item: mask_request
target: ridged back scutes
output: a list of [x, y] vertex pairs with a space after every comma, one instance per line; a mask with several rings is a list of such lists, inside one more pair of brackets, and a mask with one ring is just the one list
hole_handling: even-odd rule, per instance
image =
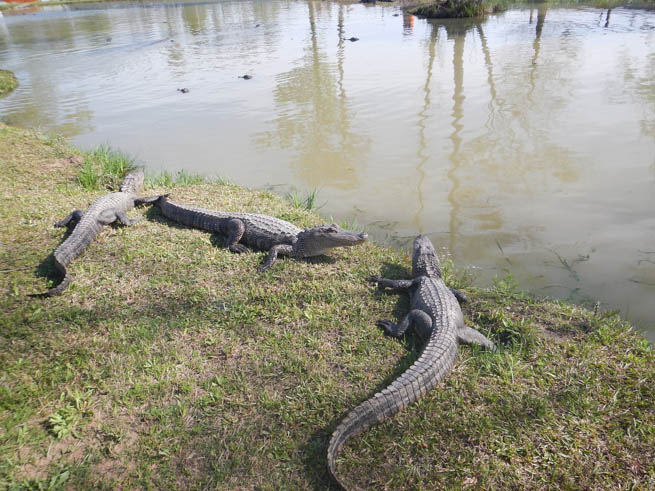
[[412, 308], [420, 308], [433, 318], [433, 328], [429, 339], [418, 359], [388, 386], [351, 411], [333, 433], [328, 449], [328, 468], [333, 478], [344, 488], [336, 474], [336, 460], [344, 444], [352, 437], [364, 431], [375, 423], [388, 419], [420, 398], [433, 388], [448, 374], [455, 362], [458, 351], [456, 316], [449, 315], [452, 308], [459, 309], [459, 305], [440, 278], [424, 278], [420, 283], [412, 298]]
[[174, 202], [166, 199], [160, 204], [160, 208], [165, 216], [179, 223], [196, 228], [221, 233], [227, 233], [226, 224], [232, 219], [242, 220], [246, 229], [241, 242], [262, 249], [268, 249], [274, 244], [292, 244], [295, 240], [296, 235], [302, 231], [299, 227], [280, 219], [262, 214], [231, 212], [212, 210]]
[[80, 255], [100, 231], [103, 225], [98, 220], [101, 215], [110, 212], [122, 211], [125, 212], [134, 207], [134, 197], [127, 193], [121, 192], [116, 192], [101, 196], [94, 201], [83, 214], [80, 220], [75, 227], [70, 235], [55, 251], [54, 256], [61, 264], [66, 265], [76, 257]]

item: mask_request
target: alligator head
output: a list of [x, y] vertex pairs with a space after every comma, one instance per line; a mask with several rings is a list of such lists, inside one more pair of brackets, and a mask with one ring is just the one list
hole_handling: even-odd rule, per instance
[[296, 242], [293, 247], [294, 253], [299, 257], [308, 257], [320, 255], [329, 250], [337, 247], [352, 246], [365, 242], [368, 237], [366, 233], [355, 232], [343, 229], [334, 223], [330, 225], [324, 225], [306, 229], [299, 233]]
[[414, 241], [413, 245], [412, 266], [413, 276], [416, 277], [422, 276], [435, 277], [442, 277], [440, 261], [435, 250], [433, 245], [428, 237], [424, 235], [419, 235]]
[[140, 191], [143, 185], [144, 179], [144, 173], [141, 169], [130, 173], [126, 176], [120, 186], [120, 191], [122, 192], [135, 194]]

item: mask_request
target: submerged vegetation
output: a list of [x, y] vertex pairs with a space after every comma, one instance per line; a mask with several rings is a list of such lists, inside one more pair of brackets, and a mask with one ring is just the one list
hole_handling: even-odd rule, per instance
[[10, 93], [19, 86], [18, 80], [16, 78], [13, 72], [8, 70], [4, 70], [0, 69], [0, 97]]
[[[54, 271], [50, 254], [66, 234], [51, 225], [75, 208], [83, 208], [120, 178], [130, 165], [103, 164], [113, 153], [105, 150], [82, 157], [64, 141], [5, 126], [0, 129], [1, 190], [0, 289], [0, 488], [120, 488], [327, 489], [326, 449], [330, 434], [343, 415], [406, 369], [417, 357], [421, 342], [411, 335], [401, 342], [382, 336], [374, 320], [399, 317], [408, 309], [406, 298], [378, 292], [365, 281], [370, 274], [404, 278], [411, 264], [404, 254], [372, 244], [330, 252], [329, 257], [306, 261], [280, 260], [266, 275], [254, 272], [263, 253], [231, 254], [221, 238], [169, 222], [153, 208], [140, 208], [129, 213], [148, 218], [130, 227], [105, 227], [86, 252], [71, 265], [72, 285], [60, 298], [33, 299], [26, 294], [47, 290]], [[446, 283], [465, 291], [470, 300], [463, 310], [467, 323], [487, 334], [501, 349], [497, 354], [463, 346], [454, 369], [440, 386], [391, 420], [374, 427], [348, 445], [338, 466], [341, 477], [352, 486], [388, 489], [525, 488], [655, 489], [655, 350], [614, 313], [595, 312], [565, 303], [530, 298], [509, 278], [497, 281], [492, 289], [478, 289], [446, 261]], [[301, 203], [297, 207], [269, 193], [185, 177], [172, 191], [174, 199], [203, 206], [266, 213], [306, 226], [324, 221]], [[169, 179], [151, 181], [150, 195], [171, 191]], [[83, 188], [81, 174], [96, 185]]]

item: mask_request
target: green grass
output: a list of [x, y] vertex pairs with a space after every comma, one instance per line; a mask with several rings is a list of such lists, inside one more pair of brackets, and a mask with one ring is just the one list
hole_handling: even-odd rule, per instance
[[[162, 170], [154, 174], [147, 174], [145, 180], [144, 187], [147, 189], [162, 187], [186, 186], [204, 183], [210, 181], [209, 179], [201, 175], [190, 173], [184, 170], [180, 170], [176, 173], [172, 173], [166, 170]], [[227, 184], [228, 180], [216, 180], [223, 184]]]
[[18, 81], [12, 71], [4, 70], [0, 69], [0, 97], [10, 93], [19, 86]]
[[95, 191], [104, 190], [117, 191], [123, 178], [130, 172], [137, 168], [133, 158], [122, 152], [105, 145], [101, 145], [91, 152], [85, 153], [82, 167], [79, 172], [77, 179], [81, 187], [88, 191]]
[[[241, 489], [326, 489], [329, 485], [325, 462], [328, 437], [346, 412], [394, 379], [416, 358], [420, 345], [412, 335], [400, 342], [381, 335], [374, 320], [400, 317], [407, 309], [407, 298], [377, 291], [364, 280], [373, 274], [405, 278], [410, 262], [404, 254], [372, 244], [331, 252], [328, 257], [304, 261], [281, 258], [267, 274], [254, 272], [265, 253], [231, 254], [219, 237], [171, 223], [150, 207], [129, 212], [147, 218], [130, 227], [105, 227], [86, 252], [71, 264], [72, 284], [62, 296], [43, 300], [26, 297], [51, 287], [54, 271], [50, 254], [66, 234], [51, 225], [75, 208], [84, 208], [106, 190], [83, 189], [78, 179], [85, 160], [63, 141], [6, 126], [0, 129], [0, 219], [0, 446], [0, 489], [182, 488]], [[562, 303], [536, 300], [523, 294], [511, 278], [499, 279], [491, 290], [474, 288], [467, 274], [445, 263], [447, 284], [464, 290], [471, 301], [464, 308], [465, 320], [502, 346], [498, 354], [463, 346], [453, 371], [435, 390], [390, 420], [351, 440], [343, 454], [338, 473], [353, 488], [388, 489], [655, 489], [655, 352], [617, 316]], [[203, 181], [192, 185], [154, 188], [146, 194], [171, 192], [173, 199], [206, 207], [268, 213], [307, 227], [325, 220], [270, 193]]]
[[308, 192], [303, 195], [297, 191], [294, 191], [287, 193], [286, 198], [293, 208], [302, 209], [309, 211], [317, 209], [316, 205], [316, 201], [318, 190], [313, 190]]

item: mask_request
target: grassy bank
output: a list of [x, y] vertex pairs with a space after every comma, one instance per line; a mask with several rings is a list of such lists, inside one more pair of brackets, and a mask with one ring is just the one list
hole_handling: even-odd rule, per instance
[[[50, 254], [65, 235], [51, 225], [73, 209], [86, 207], [112, 180], [84, 188], [79, 176], [103, 169], [102, 153], [83, 156], [62, 141], [7, 127], [0, 128], [0, 219], [0, 367], [0, 487], [67, 487], [75, 489], [121, 487], [251, 489], [325, 489], [329, 484], [324, 457], [329, 436], [344, 413], [396, 377], [416, 358], [420, 344], [411, 336], [403, 343], [383, 336], [375, 326], [375, 319], [397, 317], [407, 310], [407, 299], [375, 291], [364, 279], [371, 274], [404, 277], [410, 261], [401, 253], [372, 245], [335, 252], [315, 261], [280, 260], [266, 275], [254, 272], [263, 253], [233, 255], [222, 246], [222, 239], [173, 224], [148, 207], [129, 214], [147, 218], [131, 227], [106, 227], [83, 255], [71, 264], [72, 285], [60, 298], [36, 299], [25, 296], [49, 288], [54, 270]], [[493, 355], [463, 346], [455, 369], [432, 393], [397, 416], [354, 439], [344, 453], [339, 472], [355, 487], [520, 489], [545, 487], [610, 489], [655, 488], [655, 352], [617, 317], [557, 302], [537, 301], [522, 294], [510, 280], [499, 281], [492, 290], [476, 289], [449, 268], [448, 284], [463, 288], [471, 299], [465, 310], [466, 321], [488, 335], [503, 348]], [[268, 193], [190, 179], [180, 186], [149, 189], [147, 195], [170, 190], [175, 199], [212, 208], [265, 212], [305, 226], [325, 221]]]
[[18, 81], [12, 71], [4, 70], [0, 69], [0, 97], [10, 93], [19, 86]]

